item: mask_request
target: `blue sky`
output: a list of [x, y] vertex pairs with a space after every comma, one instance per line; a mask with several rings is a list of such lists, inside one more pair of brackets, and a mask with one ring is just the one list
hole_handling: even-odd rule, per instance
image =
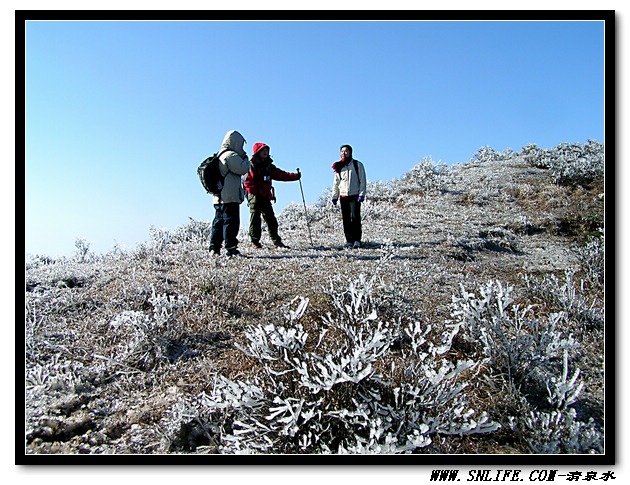
[[[111, 250], [116, 242], [127, 250], [148, 239], [150, 226], [174, 230], [189, 220], [211, 220], [215, 211], [197, 179], [196, 168], [205, 157], [217, 150], [226, 131], [237, 128], [246, 138], [248, 154], [256, 141], [268, 143], [277, 166], [290, 172], [300, 167], [306, 203], [315, 203], [332, 182], [331, 164], [338, 159], [340, 144], [352, 144], [355, 157], [365, 163], [369, 181], [396, 179], [425, 157], [451, 164], [467, 162], [481, 146], [519, 151], [528, 142], [549, 148], [564, 142], [604, 141], [604, 23], [600, 21], [522, 21], [244, 22], [186, 22], [44, 21], [27, 23], [25, 43], [26, 80], [25, 135], [25, 238], [27, 254], [73, 255], [75, 239], [85, 239], [97, 253]], [[276, 214], [290, 202], [302, 203], [299, 183], [276, 182]], [[248, 225], [248, 214], [243, 203], [241, 224]]]

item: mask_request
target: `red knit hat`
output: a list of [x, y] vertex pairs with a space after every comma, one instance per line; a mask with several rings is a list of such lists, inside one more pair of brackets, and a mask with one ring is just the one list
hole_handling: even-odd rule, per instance
[[253, 146], [253, 155], [256, 155], [257, 153], [258, 152], [264, 148], [268, 148], [269, 150], [269, 146], [267, 144], [260, 142], [256, 142]]

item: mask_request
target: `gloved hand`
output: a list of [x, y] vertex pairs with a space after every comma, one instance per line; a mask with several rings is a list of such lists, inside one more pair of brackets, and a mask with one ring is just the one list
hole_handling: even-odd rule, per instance
[[335, 205], [336, 207], [338, 200], [339, 199], [334, 198], [332, 200], [333, 205]]
[[360, 203], [364, 201], [364, 197], [363, 196], [359, 196], [357, 200]]

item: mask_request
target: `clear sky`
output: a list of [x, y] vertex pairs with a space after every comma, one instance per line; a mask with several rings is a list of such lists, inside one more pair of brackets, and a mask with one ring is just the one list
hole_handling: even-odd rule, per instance
[[[564, 142], [604, 141], [604, 21], [369, 21], [347, 22], [317, 21], [191, 21], [185, 22], [41, 21], [27, 23], [25, 43], [25, 154], [25, 238], [27, 254], [73, 255], [75, 239], [85, 239], [96, 253], [110, 251], [116, 243], [127, 250], [149, 239], [150, 226], [174, 230], [191, 219], [211, 221], [214, 210], [195, 173], [200, 161], [218, 149], [225, 132], [236, 128], [246, 137], [248, 155], [255, 141], [267, 142], [277, 166], [290, 172], [300, 167], [306, 204], [315, 203], [332, 182], [331, 164], [338, 159], [341, 144], [352, 144], [355, 157], [365, 164], [368, 181], [396, 179], [425, 157], [451, 165], [468, 161], [481, 146], [518, 151], [529, 142], [548, 149]], [[299, 182], [276, 182], [276, 214], [291, 202], [302, 204]], [[243, 203], [241, 225], [248, 225], [248, 214]]]

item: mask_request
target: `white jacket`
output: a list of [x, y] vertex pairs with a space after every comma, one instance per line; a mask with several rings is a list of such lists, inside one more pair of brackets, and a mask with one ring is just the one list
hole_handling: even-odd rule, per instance
[[[351, 160], [350, 163], [343, 167], [339, 173], [335, 172], [332, 190], [332, 198], [337, 199], [341, 196], [347, 196], [356, 195], [365, 197], [366, 191], [366, 177], [364, 165], [359, 160]], [[358, 168], [358, 175], [355, 169], [355, 161], [357, 162]]]
[[215, 194], [213, 197], [213, 204], [226, 203], [243, 203], [245, 193], [241, 176], [247, 174], [250, 169], [250, 163], [246, 154], [243, 148], [245, 141], [244, 137], [237, 131], [231, 130], [225, 136], [220, 149], [223, 153], [219, 156], [221, 163], [220, 168], [221, 174], [225, 176], [224, 185], [222, 190], [220, 199]]

